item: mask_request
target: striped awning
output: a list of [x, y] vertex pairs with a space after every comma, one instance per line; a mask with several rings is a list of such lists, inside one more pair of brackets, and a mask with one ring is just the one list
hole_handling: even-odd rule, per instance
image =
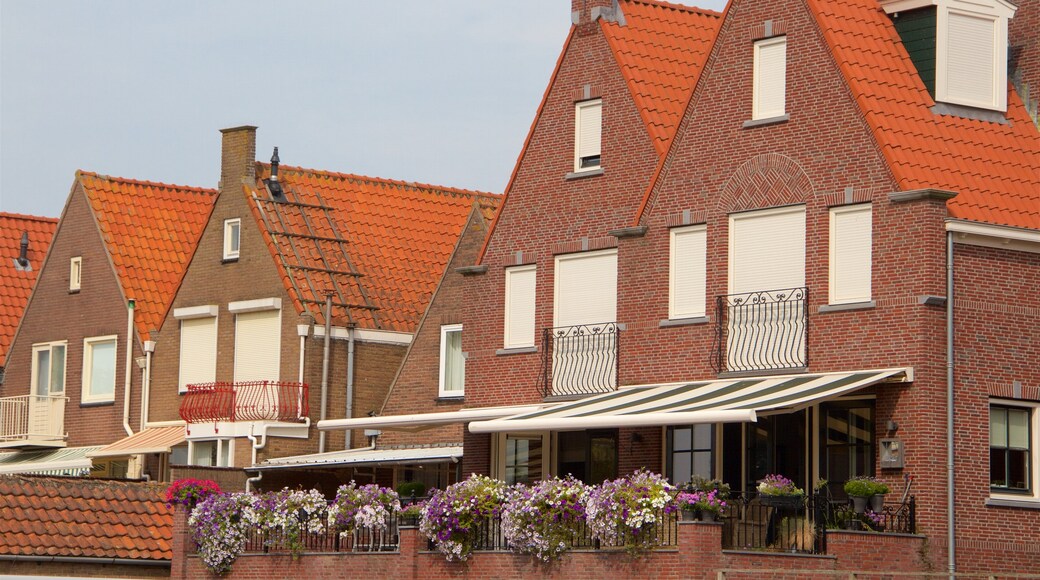
[[0, 453], [0, 474], [22, 474], [84, 477], [89, 475], [92, 463], [87, 454], [96, 451], [101, 447], [77, 447], [38, 451], [24, 451], [9, 453]]
[[147, 428], [89, 454], [88, 456], [97, 458], [104, 457], [123, 457], [131, 455], [155, 453], [169, 453], [172, 447], [184, 442], [186, 438], [186, 431], [184, 426], [169, 426], [163, 427]]
[[576, 430], [596, 428], [653, 426], [756, 421], [759, 413], [792, 411], [884, 381], [912, 382], [912, 368], [895, 368], [878, 370], [741, 378], [684, 383], [623, 387], [616, 391], [553, 407], [494, 420], [471, 422], [468, 429], [473, 433], [539, 430]]
[[463, 456], [463, 448], [459, 446], [384, 449], [357, 449], [289, 457], [273, 458], [249, 469], [260, 471], [272, 469], [371, 466], [416, 465], [433, 463], [456, 462]]

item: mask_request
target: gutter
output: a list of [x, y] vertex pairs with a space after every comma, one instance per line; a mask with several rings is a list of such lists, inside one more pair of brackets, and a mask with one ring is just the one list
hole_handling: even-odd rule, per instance
[[157, 342], [149, 340], [144, 342], [144, 347], [146, 360], [142, 383], [142, 402], [140, 427], [143, 431], [148, 425], [148, 419], [150, 400], [150, 384], [152, 356]]
[[133, 348], [133, 339], [134, 335], [133, 330], [135, 306], [135, 300], [131, 298], [127, 302], [127, 327], [124, 380], [124, 396], [123, 427], [128, 436], [135, 434], [129, 424], [131, 395], [131, 371]]
[[[349, 419], [353, 417], [354, 397], [354, 369], [355, 347], [355, 330], [352, 324], [348, 329], [348, 348], [347, 371], [347, 386], [346, 401], [345, 418]], [[345, 438], [344, 449], [347, 450], [351, 449], [352, 443], [352, 430], [345, 430]]]
[[947, 341], [946, 354], [947, 371], [946, 375], [947, 387], [947, 497], [948, 571], [951, 579], [956, 576], [955, 517], [955, 479], [954, 474], [955, 460], [954, 445], [955, 441], [954, 386], [954, 276], [953, 261], [954, 249], [953, 232], [947, 231], [946, 288], [946, 337]]
[[[325, 324], [321, 388], [321, 396], [320, 419], [322, 421], [326, 420], [328, 392], [328, 382], [330, 355], [331, 322], [332, 294], [331, 292], [326, 295]], [[324, 453], [326, 446], [326, 434], [323, 430], [319, 435], [319, 453]]]
[[[116, 558], [103, 558], [59, 556], [13, 555], [0, 555], [0, 561], [14, 561], [48, 563], [65, 563], [80, 564], [103, 565], [118, 565], [149, 566], [170, 568], [173, 562], [169, 560], [151, 560]], [[7, 575], [0, 575], [1, 578]]]

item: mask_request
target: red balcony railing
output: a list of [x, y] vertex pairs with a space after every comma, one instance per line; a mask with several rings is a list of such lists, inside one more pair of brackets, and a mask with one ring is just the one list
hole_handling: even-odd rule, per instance
[[179, 413], [181, 418], [189, 423], [251, 421], [265, 420], [280, 421], [299, 421], [309, 415], [308, 388], [307, 383], [269, 381], [231, 382], [189, 384], [180, 406]]

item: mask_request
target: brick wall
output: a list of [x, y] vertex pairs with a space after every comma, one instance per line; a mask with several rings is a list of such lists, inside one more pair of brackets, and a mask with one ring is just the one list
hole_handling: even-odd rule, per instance
[[[69, 436], [67, 442], [69, 447], [108, 444], [127, 436], [122, 426], [124, 394], [127, 311], [118, 282], [81, 186], [77, 182], [73, 188], [45, 265], [41, 270], [31, 300], [26, 309], [17, 335], [11, 347], [1, 397], [30, 394], [32, 368], [32, 346], [36, 343], [67, 340], [64, 395], [68, 397], [65, 410], [65, 429]], [[115, 335], [117, 340], [114, 402], [82, 405], [84, 338]], [[136, 365], [132, 365], [131, 382], [132, 403], [130, 424], [136, 432], [139, 425], [141, 375]], [[70, 259], [77, 256], [82, 257], [81, 289], [77, 292], [69, 292]], [[135, 339], [133, 357], [143, 356]]]
[[1040, 95], [1040, 3], [1027, 0], [1022, 2], [1017, 2], [1018, 8], [1014, 18], [1009, 22], [1009, 33], [1010, 56], [1014, 65], [1022, 79], [1029, 88], [1031, 100], [1036, 101]]

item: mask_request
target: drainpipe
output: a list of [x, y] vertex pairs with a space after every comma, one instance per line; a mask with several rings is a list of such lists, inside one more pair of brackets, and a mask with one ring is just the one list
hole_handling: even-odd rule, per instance
[[[332, 294], [330, 291], [326, 296], [324, 347], [321, 386], [321, 396], [320, 419], [325, 421], [326, 417], [328, 392], [328, 383], [330, 355], [331, 322]], [[325, 453], [326, 435], [325, 431], [321, 431], [319, 437], [319, 453]]]
[[150, 385], [151, 363], [152, 355], [156, 345], [155, 341], [148, 340], [144, 342], [144, 346], [146, 361], [143, 374], [142, 387], [142, 404], [140, 429], [144, 430], [148, 423], [148, 413], [150, 401]]
[[[348, 419], [353, 417], [353, 412], [354, 370], [355, 343], [355, 328], [352, 323], [348, 328], [348, 347], [347, 374], [346, 417]], [[352, 430], [345, 430], [345, 442], [344, 449], [349, 450], [352, 445]]]
[[298, 414], [303, 408], [303, 394], [302, 385], [305, 380], [305, 357], [306, 339], [309, 335], [310, 331], [310, 325], [306, 324], [298, 324], [297, 328], [300, 341], [299, 350], [298, 377], [298, 382], [301, 386], [298, 395]]
[[130, 298], [127, 303], [128, 316], [127, 317], [127, 330], [124, 380], [124, 403], [123, 426], [128, 436], [134, 434], [129, 423], [130, 410], [131, 372], [134, 333], [133, 332], [135, 300]]
[[952, 232], [947, 232], [946, 289], [946, 313], [947, 321], [946, 328], [947, 350], [946, 354], [947, 364], [947, 498], [948, 524], [948, 570], [951, 580], [956, 575], [955, 523], [955, 508], [954, 445], [955, 441], [954, 420], [954, 339], [954, 271], [953, 267], [954, 245]]

